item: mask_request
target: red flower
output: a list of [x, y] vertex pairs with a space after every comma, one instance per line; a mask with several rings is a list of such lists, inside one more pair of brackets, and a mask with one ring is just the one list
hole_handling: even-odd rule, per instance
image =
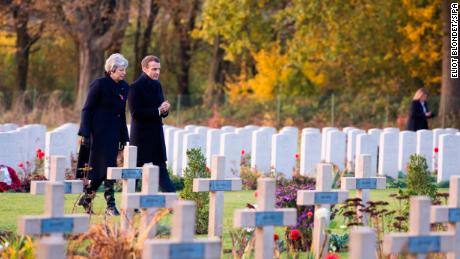
[[39, 160], [43, 159], [43, 158], [45, 154], [41, 149], [37, 149], [36, 152], [36, 156]]
[[291, 240], [296, 241], [300, 239], [300, 231], [296, 229], [292, 229], [290, 233], [290, 235], [289, 235]]
[[299, 159], [299, 154], [297, 152], [295, 155], [295, 159]]
[[280, 240], [279, 239], [279, 235], [275, 233], [274, 236], [274, 241]]
[[20, 168], [24, 168], [24, 164], [22, 163], [21, 163], [17, 166]]
[[313, 216], [313, 212], [312, 211], [309, 211], [308, 210], [307, 215], [309, 218]]
[[329, 253], [325, 258], [326, 259], [340, 259], [340, 258], [337, 254], [333, 253]]
[[27, 163], [25, 164], [30, 165], [30, 162], [28, 161], [25, 162]]
[[243, 148], [241, 151], [241, 155], [244, 156], [245, 154], [245, 150]]
[[258, 192], [256, 191], [255, 190], [253, 194], [256, 199], [258, 196]]
[[435, 147], [434, 150], [435, 153], [438, 153], [439, 151], [438, 147]]

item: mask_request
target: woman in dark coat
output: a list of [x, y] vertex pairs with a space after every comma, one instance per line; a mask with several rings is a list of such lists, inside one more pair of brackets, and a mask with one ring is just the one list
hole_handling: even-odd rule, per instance
[[85, 195], [79, 200], [79, 205], [82, 205], [88, 213], [92, 213], [91, 204], [97, 190], [104, 181], [104, 194], [107, 204], [106, 214], [111, 215], [120, 215], [115, 205], [114, 188], [113, 190], [114, 180], [106, 180], [107, 172], [107, 167], [115, 167], [118, 151], [122, 150], [127, 141], [129, 141], [125, 112], [126, 102], [128, 96], [129, 86], [123, 79], [126, 75], [126, 69], [128, 65], [128, 61], [120, 54], [113, 54], [106, 60], [105, 69], [106, 76], [95, 80], [91, 82], [87, 98], [82, 111], [80, 128], [78, 133], [82, 138], [82, 145], [90, 146], [89, 165], [91, 169], [87, 177], [92, 181], [85, 189]]
[[422, 88], [417, 90], [414, 96], [410, 106], [409, 113], [407, 121], [407, 127], [406, 125], [407, 130], [416, 131], [422, 129], [428, 129], [428, 123], [427, 119], [433, 117], [433, 113], [428, 110], [427, 99], [427, 92]]

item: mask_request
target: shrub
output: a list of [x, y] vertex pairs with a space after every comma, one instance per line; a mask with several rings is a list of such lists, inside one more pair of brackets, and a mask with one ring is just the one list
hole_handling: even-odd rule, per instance
[[428, 168], [426, 160], [423, 156], [417, 155], [411, 155], [408, 166], [407, 181], [407, 190], [409, 195], [425, 195], [429, 196], [434, 200], [436, 195], [437, 190], [437, 186], [432, 182]]
[[175, 188], [176, 191], [180, 191], [184, 189], [184, 179], [181, 177], [175, 175], [169, 170], [168, 169], [168, 173], [172, 183]]
[[244, 190], [255, 190], [257, 187], [257, 179], [262, 175], [258, 172], [254, 171], [248, 167], [241, 167], [240, 172], [240, 176], [242, 180], [242, 186]]
[[209, 194], [206, 192], [193, 192], [193, 178], [210, 178], [210, 172], [206, 168], [206, 160], [202, 153], [200, 149], [189, 149], [186, 153], [188, 160], [188, 164], [183, 173], [184, 177], [184, 187], [180, 194], [180, 198], [182, 199], [195, 201], [197, 206], [196, 217], [196, 234], [203, 234], [207, 233], [208, 224], [209, 198]]

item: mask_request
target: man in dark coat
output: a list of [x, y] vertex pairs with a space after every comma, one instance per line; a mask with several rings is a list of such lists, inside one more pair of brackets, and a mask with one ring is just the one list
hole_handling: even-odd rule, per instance
[[122, 150], [129, 138], [127, 129], [125, 112], [126, 102], [128, 96], [129, 86], [123, 79], [126, 74], [127, 60], [119, 54], [113, 54], [108, 59], [105, 66], [106, 72], [106, 76], [95, 80], [90, 84], [88, 95], [82, 111], [80, 128], [78, 133], [82, 138], [82, 145], [86, 146], [86, 150], [89, 150], [89, 166], [91, 170], [88, 175], [88, 179], [92, 181], [85, 189], [85, 194], [79, 201], [79, 205], [82, 205], [88, 213], [92, 213], [91, 203], [99, 186], [104, 182], [104, 194], [107, 204], [106, 214], [111, 215], [120, 215], [115, 205], [115, 199], [113, 186], [115, 180], [106, 180], [107, 172], [107, 167], [117, 167], [116, 162], [118, 151]]
[[129, 107], [131, 115], [130, 145], [137, 146], [138, 150], [137, 161], [137, 166], [141, 167], [146, 163], [152, 163], [160, 167], [160, 178], [159, 185], [163, 192], [175, 192], [175, 189], [169, 177], [165, 161], [167, 160], [162, 119], [168, 115], [170, 104], [165, 100], [159, 79], [160, 71], [160, 60], [154, 56], [146, 56], [141, 62], [143, 73], [131, 86], [129, 97]]
[[408, 130], [415, 131], [423, 129], [428, 129], [428, 119], [433, 117], [432, 111], [429, 111], [427, 103], [427, 92], [422, 88], [417, 90], [414, 96], [410, 106], [409, 111], [406, 128]]

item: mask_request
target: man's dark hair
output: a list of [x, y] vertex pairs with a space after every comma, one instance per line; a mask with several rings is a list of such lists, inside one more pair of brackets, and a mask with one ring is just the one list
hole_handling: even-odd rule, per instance
[[156, 56], [152, 55], [147, 55], [149, 56], [144, 57], [142, 61], [141, 62], [142, 68], [147, 68], [149, 63], [153, 61], [157, 62], [155, 63], [160, 63], [160, 59]]

